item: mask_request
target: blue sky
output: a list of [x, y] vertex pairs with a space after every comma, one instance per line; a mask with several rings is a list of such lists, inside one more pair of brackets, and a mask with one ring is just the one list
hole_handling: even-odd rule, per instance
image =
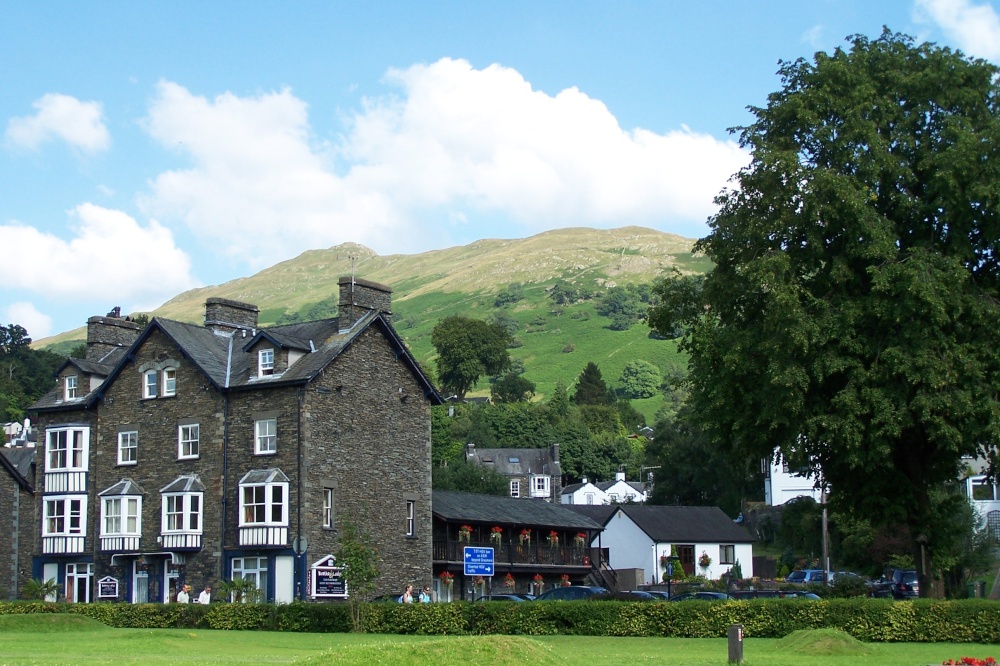
[[79, 325], [119, 304], [125, 312], [149, 311], [183, 290], [245, 276], [306, 251], [352, 241], [384, 254], [408, 254], [493, 238], [525, 237], [554, 227], [643, 225], [691, 237], [704, 236], [713, 198], [747, 159], [726, 129], [749, 121], [747, 105], [761, 105], [778, 86], [777, 63], [834, 49], [850, 34], [878, 35], [883, 26], [1000, 63], [999, 0], [746, 0], [577, 2], [175, 2], [5, 2], [0, 38], [0, 251], [6, 260], [0, 285], [0, 324], [20, 323], [35, 340]]

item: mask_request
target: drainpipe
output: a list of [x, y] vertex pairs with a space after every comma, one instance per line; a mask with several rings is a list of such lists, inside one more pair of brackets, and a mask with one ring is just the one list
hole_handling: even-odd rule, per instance
[[302, 600], [302, 579], [304, 575], [305, 551], [302, 547], [302, 507], [303, 503], [302, 492], [302, 437], [301, 433], [302, 425], [302, 411], [304, 407], [305, 388], [300, 386], [297, 390], [298, 396], [297, 425], [296, 431], [297, 449], [297, 497], [296, 530], [297, 538], [295, 551], [297, 556], [295, 560], [296, 566], [295, 578], [297, 588], [296, 597]]
[[229, 420], [229, 396], [228, 391], [223, 394], [223, 447], [222, 484], [220, 550], [219, 579], [223, 581], [227, 568], [225, 550], [227, 519], [228, 475], [228, 448], [229, 438], [228, 434]]

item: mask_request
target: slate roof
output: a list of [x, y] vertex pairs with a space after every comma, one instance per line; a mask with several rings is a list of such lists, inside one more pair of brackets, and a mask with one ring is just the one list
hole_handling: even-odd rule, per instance
[[432, 512], [435, 517], [450, 522], [479, 523], [493, 525], [530, 526], [598, 531], [602, 529], [601, 525], [588, 517], [567, 509], [564, 505], [554, 504], [538, 499], [524, 499], [460, 492], [434, 490], [432, 494]]
[[[616, 480], [614, 481], [608, 481], [595, 483], [594, 485], [602, 491], [606, 491], [618, 483], [620, 482]], [[644, 490], [643, 484], [638, 482], [624, 482], [634, 490], [640, 494], [643, 494]]]
[[160, 489], [160, 493], [204, 492], [205, 488], [197, 475], [183, 475], [178, 477], [168, 485]]
[[[369, 327], [378, 326], [389, 340], [397, 355], [408, 364], [432, 404], [442, 404], [442, 399], [396, 332], [382, 314], [372, 311], [361, 318], [348, 331], [340, 331], [337, 318], [278, 326], [260, 330], [251, 336], [239, 331], [234, 334], [218, 333], [203, 326], [156, 317], [128, 350], [116, 350], [117, 363], [110, 367], [104, 364], [95, 364], [108, 379], [98, 388], [80, 399], [68, 402], [62, 400], [61, 387], [56, 387], [28, 409], [35, 411], [70, 408], [89, 408], [113, 381], [135, 349], [143, 344], [153, 330], [159, 330], [176, 344], [182, 354], [202, 371], [213, 385], [219, 390], [306, 383], [314, 378], [355, 341]], [[247, 351], [258, 340], [263, 338], [289, 348], [307, 352], [281, 374], [262, 378], [257, 374], [257, 355]]]
[[[88, 376], [108, 377], [129, 351], [125, 348], [115, 348], [98, 361], [68, 357], [56, 370], [56, 376], [68, 366], [72, 366], [76, 368], [82, 373]], [[95, 389], [85, 394], [81, 390], [90, 383], [78, 382], [78, 398], [71, 400], [64, 400], [63, 386], [58, 383], [47, 393], [30, 406], [29, 410], [72, 409], [85, 407], [99, 389]]]
[[498, 473], [509, 476], [514, 476], [532, 474], [561, 474], [557, 461], [553, 460], [550, 448], [480, 448], [476, 447], [469, 450], [473, 455], [469, 457], [472, 462], [485, 466], [490, 466]]
[[[622, 511], [654, 541], [670, 543], [698, 542], [721, 543], [750, 543], [755, 540], [748, 530], [734, 522], [719, 507], [684, 506], [623, 505], [609, 507]], [[565, 505], [575, 511], [589, 510], [593, 507], [581, 505]], [[605, 526], [615, 512], [601, 523]]]
[[25, 490], [32, 491], [31, 475], [31, 466], [35, 459], [36, 449], [32, 447], [18, 447], [16, 448], [0, 448], [0, 469], [4, 469]]
[[132, 479], [124, 478], [117, 483], [105, 490], [98, 493], [99, 496], [116, 496], [139, 495], [145, 495], [144, 491]]
[[562, 505], [575, 512], [588, 517], [600, 525], [605, 526], [610, 518], [616, 511], [619, 507], [618, 505], [598, 504], [590, 505], [582, 504]]

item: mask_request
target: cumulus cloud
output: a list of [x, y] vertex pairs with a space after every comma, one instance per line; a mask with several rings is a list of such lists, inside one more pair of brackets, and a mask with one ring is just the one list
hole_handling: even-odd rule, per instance
[[496, 65], [477, 70], [464, 60], [445, 60], [388, 72], [386, 81], [397, 93], [365, 100], [362, 108], [346, 119], [345, 134], [334, 144], [316, 139], [310, 130], [307, 105], [288, 89], [244, 98], [227, 92], [212, 99], [194, 95], [176, 83], [160, 83], [143, 126], [155, 140], [190, 159], [190, 167], [163, 173], [153, 180], [143, 203], [151, 214], [184, 221], [193, 231], [231, 255], [259, 267], [303, 250], [353, 240], [386, 252], [427, 250], [436, 232], [488, 218], [513, 220], [521, 228], [506, 231], [510, 235], [570, 225], [613, 226], [638, 223], [665, 228], [683, 224], [701, 224], [714, 209], [712, 199], [748, 158], [736, 145], [684, 127], [662, 134], [639, 128], [624, 130], [604, 104], [571, 87], [553, 96], [536, 90], [515, 70]]
[[968, 0], [916, 0], [915, 9], [916, 19], [924, 21], [929, 20], [937, 24], [948, 38], [954, 40], [962, 51], [970, 55], [987, 59], [996, 62], [1000, 62], [1000, 16], [990, 3], [974, 4]]
[[35, 340], [49, 336], [52, 331], [52, 318], [37, 310], [33, 304], [28, 302], [15, 302], [7, 306], [3, 312], [3, 325], [15, 323], [25, 328], [31, 338]]
[[85, 203], [71, 211], [73, 238], [68, 241], [30, 226], [14, 223], [0, 225], [0, 247], [17, 248], [22, 255], [41, 258], [34, 271], [9, 271], [4, 278], [4, 288], [29, 290], [55, 300], [90, 299], [96, 292], [111, 299], [162, 300], [197, 285], [190, 272], [190, 258], [175, 246], [171, 231], [153, 220], [144, 228], [126, 213]]
[[34, 102], [33, 106], [37, 111], [34, 115], [10, 118], [4, 137], [9, 146], [33, 150], [46, 141], [60, 138], [73, 147], [91, 153], [106, 150], [110, 144], [110, 136], [104, 122], [102, 105], [98, 102], [84, 102], [70, 96], [50, 92]]

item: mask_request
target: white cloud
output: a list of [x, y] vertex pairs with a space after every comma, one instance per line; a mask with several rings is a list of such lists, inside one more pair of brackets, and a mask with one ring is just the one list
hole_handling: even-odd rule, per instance
[[800, 41], [809, 45], [813, 48], [819, 49], [821, 46], [825, 30], [823, 25], [816, 25], [804, 32], [800, 38]]
[[181, 219], [196, 233], [231, 256], [260, 267], [304, 250], [352, 240], [386, 251], [414, 252], [434, 246], [431, 239], [461, 220], [508, 218], [523, 226], [506, 234], [529, 232], [575, 224], [597, 226], [702, 224], [714, 209], [712, 199], [748, 158], [736, 144], [683, 128], [662, 134], [643, 129], [623, 130], [605, 105], [572, 87], [553, 96], [534, 90], [517, 71], [494, 65], [478, 71], [460, 59], [389, 71], [386, 81], [402, 93], [365, 100], [363, 108], [348, 119], [346, 132], [336, 147], [312, 137], [306, 104], [287, 89], [246, 98], [226, 93], [209, 100], [168, 81], [160, 84], [144, 124], [151, 137], [191, 159], [191, 167], [159, 174], [142, 204], [162, 219]]
[[52, 318], [37, 310], [33, 304], [26, 302], [15, 302], [7, 306], [3, 312], [2, 325], [17, 324], [23, 327], [34, 341], [49, 336], [52, 331]]
[[918, 20], [929, 20], [937, 24], [948, 38], [955, 40], [961, 50], [969, 55], [1000, 62], [1000, 16], [990, 3], [974, 4], [968, 0], [915, 0], [915, 15]]
[[32, 116], [16, 117], [9, 119], [5, 135], [5, 139], [9, 146], [34, 150], [43, 142], [56, 138], [60, 138], [72, 146], [87, 152], [99, 152], [107, 149], [110, 144], [110, 136], [104, 122], [102, 105], [98, 102], [84, 102], [70, 96], [50, 92], [34, 102], [33, 106], [38, 112]]
[[125, 213], [85, 203], [70, 212], [76, 223], [72, 225], [75, 237], [68, 241], [30, 226], [14, 223], [0, 225], [0, 247], [17, 248], [19, 255], [36, 257], [35, 270], [10, 271], [5, 275], [3, 288], [29, 290], [55, 300], [90, 299], [96, 294], [112, 299], [163, 300], [198, 285], [190, 273], [190, 258], [174, 245], [172, 232], [153, 220], [144, 228]]

